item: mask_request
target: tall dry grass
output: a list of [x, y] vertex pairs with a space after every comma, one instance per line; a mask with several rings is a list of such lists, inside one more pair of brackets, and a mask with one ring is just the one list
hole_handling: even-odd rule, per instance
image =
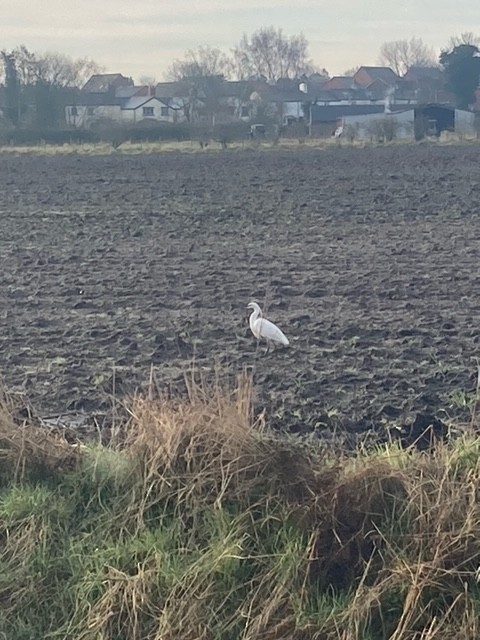
[[48, 433], [27, 415], [22, 421], [5, 400], [0, 416], [0, 634], [9, 639], [46, 638], [174, 640], [207, 639], [437, 640], [480, 637], [480, 507], [478, 503], [480, 441], [467, 437], [428, 455], [389, 447], [352, 456], [269, 434], [267, 427], [252, 418], [252, 380], [242, 375], [234, 389], [191, 386], [188, 400], [135, 398], [128, 405], [130, 419], [108, 447], [97, 445], [72, 446], [59, 434]]
[[[0, 146], [0, 154], [49, 156], [56, 155], [136, 155], [166, 153], [208, 154], [239, 152], [246, 150], [253, 150], [263, 152], [274, 152], [279, 150], [299, 152], [306, 149], [323, 150], [340, 147], [355, 148], [366, 148], [382, 146], [417, 146], [418, 142], [408, 139], [396, 139], [383, 144], [373, 140], [356, 140], [352, 141], [340, 138], [307, 138], [300, 141], [295, 138], [282, 138], [278, 140], [255, 141], [245, 140], [236, 141], [229, 144], [227, 152], [218, 142], [211, 143], [206, 149], [201, 149], [197, 141], [193, 141], [126, 142], [116, 149], [109, 143], [93, 143], [52, 145], [48, 144], [14, 146], [10, 145]], [[478, 144], [478, 137], [461, 135], [450, 132], [443, 132], [441, 138], [431, 138], [425, 139], [420, 143], [438, 146], [467, 145]]]

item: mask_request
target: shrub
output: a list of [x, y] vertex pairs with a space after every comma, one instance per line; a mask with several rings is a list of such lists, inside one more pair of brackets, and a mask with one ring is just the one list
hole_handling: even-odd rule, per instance
[[367, 131], [372, 138], [378, 142], [391, 142], [396, 138], [400, 127], [400, 123], [391, 117], [386, 116], [382, 118], [372, 120], [367, 127]]

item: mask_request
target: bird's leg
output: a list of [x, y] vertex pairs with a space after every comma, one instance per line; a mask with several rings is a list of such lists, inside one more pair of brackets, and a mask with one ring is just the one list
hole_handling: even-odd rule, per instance
[[267, 347], [265, 352], [265, 356], [269, 354], [271, 347], [271, 341], [267, 339], [266, 341], [267, 343]]

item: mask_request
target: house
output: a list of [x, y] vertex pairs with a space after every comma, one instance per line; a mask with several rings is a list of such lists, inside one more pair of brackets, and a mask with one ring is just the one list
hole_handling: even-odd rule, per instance
[[[275, 119], [280, 125], [303, 120], [304, 116], [303, 104], [310, 99], [299, 87], [306, 89], [305, 78], [293, 80], [282, 78], [274, 85], [269, 85], [264, 78], [236, 81], [226, 81], [220, 76], [185, 79], [177, 83], [162, 83], [156, 87], [156, 96], [161, 95], [163, 100], [178, 100], [183, 104], [189, 121], [216, 124], [237, 121], [263, 120], [267, 118]], [[317, 86], [317, 82], [310, 85]]]
[[306, 82], [312, 84], [320, 86], [327, 82], [329, 78], [328, 72], [324, 69], [320, 72], [313, 72], [310, 76], [306, 77], [305, 76], [301, 78], [302, 82]]
[[356, 72], [353, 77], [354, 85], [360, 87], [367, 89], [374, 87], [376, 91], [381, 86], [383, 86], [384, 91], [390, 88], [395, 88], [400, 78], [390, 67], [361, 66]]
[[422, 83], [439, 84], [444, 84], [444, 73], [441, 67], [435, 66], [423, 66], [413, 65], [407, 70], [402, 79], [408, 82], [411, 82], [421, 86]]
[[94, 94], [112, 94], [119, 88], [127, 86], [133, 86], [133, 80], [124, 76], [119, 73], [110, 73], [106, 74], [93, 74], [85, 84], [82, 89], [83, 93]]
[[192, 95], [192, 86], [188, 83], [181, 80], [176, 82], [165, 82], [157, 83], [155, 87], [154, 95], [164, 103], [169, 109], [169, 115], [172, 122], [187, 120], [190, 118]]
[[111, 94], [89, 93], [80, 92], [76, 99], [76, 104], [66, 106], [65, 111], [66, 120], [68, 125], [77, 128], [89, 128], [100, 120], [110, 120], [121, 123], [135, 123], [144, 120], [151, 120], [167, 122], [175, 121], [174, 112], [168, 102], [161, 100], [154, 95], [154, 88], [146, 86], [142, 87], [128, 86], [117, 89], [112, 98]]
[[380, 97], [374, 97], [368, 92], [362, 89], [354, 88], [348, 88], [350, 89], [336, 90], [321, 90], [314, 94], [308, 94], [308, 98], [312, 103], [320, 105], [341, 105], [370, 104], [379, 104], [384, 105], [385, 101], [385, 96]]
[[299, 90], [301, 82], [303, 81], [298, 78], [290, 78], [282, 77], [277, 80], [273, 86], [280, 90], [290, 91], [293, 90]]
[[[395, 88], [387, 85], [383, 78], [392, 79], [389, 68], [386, 74], [381, 73], [384, 68], [376, 68], [365, 67], [358, 70], [373, 69], [381, 71], [379, 73], [369, 72], [368, 79], [360, 73], [359, 80], [369, 86], [363, 86], [355, 82], [355, 76], [336, 76], [327, 81], [317, 90], [310, 91], [310, 86], [307, 96], [309, 101], [313, 104], [326, 106], [343, 105], [378, 105], [382, 106], [401, 105], [406, 106], [415, 103], [415, 96], [413, 91], [407, 92], [402, 89], [399, 84], [401, 80], [397, 78]], [[393, 77], [398, 78], [394, 73]]]
[[[65, 106], [65, 118], [67, 125], [74, 127], [89, 127], [94, 122], [100, 119], [120, 120], [121, 103], [126, 101], [134, 91], [134, 84], [132, 79], [126, 77], [119, 73], [111, 73], [107, 74], [96, 74], [92, 75], [75, 97], [73, 101]], [[127, 92], [127, 97], [118, 97], [117, 92]]]
[[254, 106], [251, 98], [256, 89], [264, 85], [264, 81], [224, 81], [219, 89], [219, 102], [222, 108], [220, 110], [220, 118], [228, 120], [236, 120], [249, 121], [254, 114]]
[[[165, 91], [166, 87], [159, 85], [154, 87], [146, 85], [136, 86], [131, 78], [127, 78], [121, 74], [95, 74], [89, 79], [80, 92], [76, 95], [74, 103], [68, 104], [65, 108], [65, 116], [68, 126], [88, 128], [102, 120], [109, 120], [121, 123], [134, 123], [146, 120], [164, 122], [175, 122], [185, 118], [184, 107], [184, 100], [173, 98], [174, 91]], [[161, 83], [165, 85], [173, 85], [178, 83]]]
[[334, 76], [328, 80], [323, 84], [321, 88], [325, 91], [334, 90], [350, 90], [354, 88], [354, 80], [353, 76]]
[[303, 122], [305, 118], [305, 113], [304, 108], [309, 99], [306, 93], [297, 89], [284, 89], [264, 83], [256, 87], [250, 98], [253, 104], [252, 117], [255, 120], [266, 116], [271, 119], [275, 120], [278, 125], [284, 126], [298, 122]]
[[321, 91], [326, 83], [329, 81], [329, 78], [325, 71], [325, 74], [319, 73], [315, 73], [308, 76], [302, 75], [298, 80], [294, 81], [296, 85], [288, 88], [294, 88], [299, 90], [309, 95], [313, 95]]
[[206, 76], [198, 78], [187, 78], [178, 82], [162, 83], [157, 84], [155, 95], [176, 109], [182, 108], [186, 119], [191, 122], [197, 122], [211, 125], [239, 120], [246, 121], [250, 120], [255, 112], [255, 91], [263, 89], [270, 86], [263, 80], [231, 81], [224, 80], [222, 76]]
[[147, 96], [137, 95], [128, 99], [120, 108], [121, 118], [123, 122], [127, 122], [135, 123], [144, 120], [153, 120], [162, 122], [172, 122], [170, 106], [155, 96], [145, 95]]
[[93, 122], [103, 119], [119, 120], [120, 106], [115, 97], [109, 97], [98, 94], [91, 94], [80, 92], [75, 98], [74, 103], [65, 106], [65, 119], [68, 126], [79, 128], [89, 128]]
[[173, 113], [191, 122], [198, 122], [212, 125], [216, 123], [240, 119], [246, 120], [250, 118], [251, 112], [250, 96], [256, 83], [248, 81], [225, 81], [222, 76], [206, 76], [197, 78], [188, 78], [175, 82], [157, 83], [155, 90], [155, 95], [168, 105]]
[[191, 85], [185, 81], [169, 81], [165, 82], [160, 82], [155, 85], [155, 95], [160, 98], [167, 98], [180, 97], [184, 98], [189, 99], [191, 92]]
[[[75, 127], [89, 127], [100, 119], [107, 119], [119, 122], [136, 122], [146, 119], [167, 122], [178, 122], [185, 121], [205, 123], [210, 125], [235, 120], [250, 120], [253, 109], [251, 95], [257, 83], [247, 81], [227, 82], [220, 76], [187, 79], [176, 82], [162, 82], [153, 87], [133, 85], [129, 80], [119, 74], [106, 74], [108, 78], [89, 80], [86, 86], [89, 91], [81, 90], [73, 104], [68, 105], [65, 111], [67, 123]], [[109, 82], [113, 77], [116, 89]]]
[[413, 94], [416, 102], [420, 104], [429, 103], [443, 103], [454, 104], [456, 98], [446, 88], [446, 84], [443, 70], [439, 67], [411, 66], [402, 78], [400, 86]]

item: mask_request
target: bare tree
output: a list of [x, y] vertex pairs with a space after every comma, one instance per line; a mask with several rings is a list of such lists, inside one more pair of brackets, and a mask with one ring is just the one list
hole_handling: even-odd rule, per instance
[[174, 60], [167, 73], [167, 79], [172, 80], [179, 80], [188, 78], [209, 77], [221, 76], [226, 79], [231, 75], [232, 67], [232, 60], [224, 53], [218, 49], [207, 46], [201, 46], [196, 49], [191, 49], [187, 51], [183, 59]]
[[434, 50], [423, 42], [420, 38], [413, 37], [409, 40], [402, 40], [387, 42], [380, 47], [379, 63], [391, 67], [396, 74], [400, 76], [404, 75], [410, 67], [415, 66], [429, 67], [438, 65]]
[[473, 32], [463, 32], [459, 35], [450, 37], [449, 45], [448, 49], [453, 49], [456, 47], [463, 45], [469, 45], [473, 46], [480, 47], [480, 36], [475, 35]]
[[342, 76], [349, 77], [353, 77], [360, 67], [359, 66], [355, 66], [348, 69], [343, 72]]
[[92, 73], [98, 72], [99, 66], [88, 58], [74, 59], [59, 53], [38, 53], [30, 51], [22, 44], [8, 54], [2, 55], [5, 77], [8, 117], [13, 124], [30, 124], [34, 122], [37, 126], [47, 127], [56, 126], [64, 122], [65, 105], [66, 101], [71, 99], [72, 89], [83, 86]]
[[262, 27], [248, 38], [245, 34], [240, 43], [234, 50], [234, 57], [239, 77], [248, 78], [253, 76], [266, 78], [268, 82], [274, 83], [281, 78], [298, 78], [303, 75], [308, 75], [314, 71], [314, 67], [308, 52], [308, 43], [303, 34], [288, 37], [284, 35], [281, 29], [277, 30], [273, 27]]
[[82, 87], [91, 75], [100, 71], [101, 67], [92, 60], [85, 58], [73, 59], [63, 54], [54, 52], [38, 53], [29, 51], [25, 46], [21, 45], [15, 49], [13, 53], [15, 57], [19, 81], [23, 86], [39, 83], [59, 87]]
[[24, 45], [21, 45], [12, 52], [14, 56], [17, 70], [17, 73], [20, 85], [27, 86], [35, 83], [36, 77], [35, 73], [36, 57], [34, 53], [29, 51]]
[[225, 118], [228, 111], [227, 106], [222, 98], [222, 89], [226, 78], [230, 76], [232, 68], [232, 60], [220, 50], [206, 46], [201, 46], [194, 50], [188, 50], [184, 58], [175, 60], [170, 67], [167, 73], [167, 79], [175, 81], [185, 81], [188, 87], [188, 100], [186, 112], [187, 118], [191, 123], [200, 126], [200, 122], [209, 126], [213, 127], [216, 122]]
[[73, 59], [65, 55], [58, 53], [51, 53], [49, 52], [42, 55], [37, 58], [36, 73], [38, 80], [51, 85], [62, 87], [82, 87], [91, 75], [97, 73], [101, 70], [98, 64], [87, 58]]

